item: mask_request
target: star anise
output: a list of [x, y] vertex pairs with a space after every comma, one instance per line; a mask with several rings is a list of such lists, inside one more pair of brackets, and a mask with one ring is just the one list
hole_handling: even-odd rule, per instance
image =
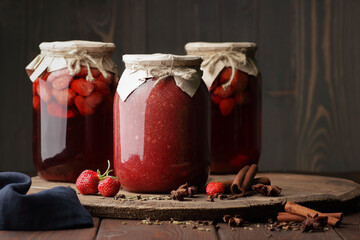
[[230, 215], [226, 215], [223, 217], [223, 221], [229, 225], [231, 227], [238, 227], [243, 225], [244, 224], [244, 220], [236, 216], [234, 217]]
[[188, 195], [189, 197], [193, 197], [197, 192], [197, 187], [195, 186], [192, 186], [188, 187]]
[[256, 184], [257, 185], [253, 185], [252, 188], [254, 192], [259, 193], [264, 196], [276, 196], [280, 195], [282, 189], [276, 186], [272, 185]]
[[177, 200], [182, 201], [184, 200], [184, 197], [192, 197], [196, 194], [197, 190], [197, 187], [193, 186], [191, 186], [189, 187], [187, 183], [186, 183], [182, 185], [176, 190], [171, 191], [171, 196], [173, 200]]
[[188, 196], [188, 192], [187, 189], [179, 189], [171, 191], [171, 196], [173, 200], [183, 201], [184, 199], [184, 197]]
[[318, 214], [315, 214], [312, 218], [309, 214], [308, 217], [302, 222], [301, 226], [301, 230], [304, 232], [306, 232], [312, 230], [322, 231], [324, 227], [325, 227], [327, 223], [328, 217], [324, 216], [318, 216]]

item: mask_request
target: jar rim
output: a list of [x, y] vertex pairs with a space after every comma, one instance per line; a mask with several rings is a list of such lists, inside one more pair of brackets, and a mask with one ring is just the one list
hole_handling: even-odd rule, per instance
[[40, 50], [43, 52], [60, 53], [65, 51], [69, 51], [74, 49], [79, 50], [85, 50], [89, 53], [99, 53], [103, 52], [105, 56], [106, 55], [113, 52], [115, 48], [115, 44], [114, 43], [102, 42], [91, 41], [77, 40], [74, 40], [70, 41], [64, 41], [48, 42], [44, 42], [39, 45]]
[[185, 49], [188, 53], [193, 54], [196, 52], [205, 52], [224, 51], [228, 51], [251, 52], [255, 52], [257, 48], [257, 44], [252, 42], [190, 42], [185, 45]]
[[165, 54], [157, 53], [155, 54], [129, 54], [123, 55], [123, 60], [125, 64], [137, 64], [141, 65], [158, 66], [162, 65], [163, 66], [198, 66], [201, 64], [202, 60], [200, 57], [191, 55], [181, 55]]

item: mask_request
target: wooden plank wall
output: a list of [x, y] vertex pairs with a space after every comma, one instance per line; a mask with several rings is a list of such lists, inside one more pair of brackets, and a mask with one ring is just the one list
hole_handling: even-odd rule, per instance
[[260, 168], [264, 170], [337, 171], [347, 171], [360, 170], [360, 97], [359, 93], [360, 89], [360, 1], [354, 0], [154, 0], [105, 0], [101, 1], [69, 0], [58, 1], [52, 0], [0, 0], [0, 59], [2, 82], [0, 89], [1, 114], [0, 119], [0, 171], [18, 171], [29, 172], [33, 171], [31, 152], [32, 114], [31, 84], [23, 68], [39, 53], [38, 46], [43, 41], [82, 39], [114, 42], [117, 47], [114, 58], [122, 72], [121, 56], [126, 53], [149, 53], [162, 52], [184, 54], [184, 44], [190, 41], [253, 41], [259, 44], [257, 57], [263, 76], [263, 151]]

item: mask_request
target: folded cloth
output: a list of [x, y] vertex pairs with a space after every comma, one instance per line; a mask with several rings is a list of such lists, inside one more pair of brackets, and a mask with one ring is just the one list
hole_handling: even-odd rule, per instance
[[0, 172], [0, 230], [50, 230], [75, 228], [92, 227], [93, 223], [92, 218], [88, 211], [82, 206], [75, 191], [69, 187], [57, 187], [37, 193], [26, 195], [31, 185], [31, 178], [25, 174], [14, 172]]

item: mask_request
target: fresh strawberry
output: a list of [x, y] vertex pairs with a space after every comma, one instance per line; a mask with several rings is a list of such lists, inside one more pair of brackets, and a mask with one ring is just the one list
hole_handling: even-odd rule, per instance
[[35, 95], [34, 97], [33, 95], [33, 108], [37, 111], [39, 111], [40, 107], [40, 100], [39, 96]]
[[111, 197], [117, 194], [120, 188], [120, 183], [118, 179], [114, 177], [106, 177], [104, 180], [100, 181], [99, 185], [98, 186], [98, 190], [100, 193], [102, 195], [106, 197]]
[[52, 90], [52, 94], [53, 96], [60, 105], [65, 106], [69, 106], [73, 105], [74, 101], [74, 100], [77, 95], [72, 89], [61, 89], [61, 90], [53, 88]]
[[219, 106], [220, 111], [223, 116], [226, 116], [230, 114], [234, 108], [235, 104], [235, 102], [234, 98], [225, 98], [220, 101]]
[[[95, 172], [91, 170], [84, 170], [79, 176], [76, 181], [76, 186], [80, 193], [84, 195], [92, 194], [96, 194], [99, 190], [102, 195], [107, 196], [114, 196], [119, 190], [120, 186], [120, 184], [118, 180], [113, 177], [109, 176], [109, 173], [113, 171], [114, 170], [110, 170], [110, 161], [108, 161], [108, 167], [104, 174], [101, 174], [99, 170]], [[117, 181], [117, 183], [112, 181], [113, 180], [107, 180], [108, 178], [113, 179]], [[111, 193], [115, 191], [116, 189], [116, 193], [113, 195]], [[103, 187], [100, 187], [100, 183], [102, 186]], [[107, 182], [111, 182], [107, 184], [106, 185]], [[103, 189], [105, 191], [102, 193]], [[110, 194], [110, 195], [104, 195], [106, 194]], [[104, 183], [101, 184], [102, 181]]]
[[97, 79], [99, 79], [98, 77], [93, 83], [95, 86], [95, 90], [100, 93], [104, 96], [108, 95], [109, 93], [110, 95], [110, 90], [109, 85], [108, 83]]
[[[85, 66], [81, 66], [81, 68], [80, 72], [75, 75], [79, 77], [80, 78], [86, 78], [88, 74], [88, 68]], [[95, 68], [89, 68], [91, 69], [91, 73], [94, 78], [97, 78], [100, 74], [100, 72]]]
[[95, 87], [96, 86], [92, 83], [82, 78], [80, 78], [71, 82], [71, 88], [77, 93], [82, 96], [88, 96], [94, 91]]
[[102, 102], [103, 96], [102, 94], [96, 91], [97, 92], [94, 92], [89, 96], [85, 98], [85, 100], [87, 104], [88, 105], [92, 108], [94, 109], [95, 108]]
[[51, 92], [49, 84], [45, 81], [40, 79], [39, 82], [36, 87], [36, 91], [39, 96], [40, 96], [41, 100], [42, 100], [47, 103], [51, 100]]
[[229, 87], [225, 90], [222, 85], [217, 86], [214, 90], [213, 93], [213, 94], [222, 98], [227, 98], [234, 94], [235, 90], [235, 89], [230, 86], [231, 87]]
[[225, 187], [223, 183], [217, 182], [211, 182], [207, 185], [206, 189], [206, 193], [210, 196], [216, 194], [223, 194], [225, 191]]
[[81, 115], [85, 116], [88, 115], [94, 114], [95, 112], [93, 108], [87, 104], [85, 98], [79, 95], [75, 98], [75, 100], [74, 101], [77, 108]]
[[55, 89], [63, 89], [68, 87], [71, 80], [72, 80], [72, 76], [70, 75], [62, 75], [55, 79], [52, 83], [52, 87]]
[[84, 195], [95, 194], [98, 192], [98, 186], [100, 179], [98, 173], [94, 171], [90, 170], [84, 170], [79, 176], [76, 181], [76, 187], [79, 191], [80, 193]]

